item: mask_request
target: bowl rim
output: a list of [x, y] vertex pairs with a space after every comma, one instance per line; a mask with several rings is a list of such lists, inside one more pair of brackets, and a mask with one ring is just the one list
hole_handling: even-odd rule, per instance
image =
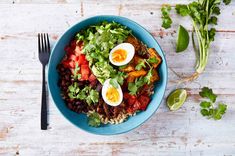
[[[165, 54], [160, 45], [150, 32], [145, 28], [136, 22], [126, 17], [114, 15], [98, 15], [94, 16], [91, 16], [87, 18], [85, 18], [75, 23], [71, 26], [66, 29], [63, 34], [61, 34], [59, 38], [56, 41], [51, 51], [51, 53], [48, 65], [47, 81], [48, 83], [47, 88], [48, 86], [49, 93], [53, 100], [53, 102], [56, 106], [60, 113], [71, 123], [81, 130], [88, 133], [98, 135], [105, 136], [109, 136], [122, 134], [127, 133], [141, 126], [155, 114], [159, 107], [162, 103], [165, 95], [168, 82], [168, 65], [165, 56]], [[133, 23], [148, 33], [151, 38], [156, 42], [160, 49], [162, 53], [163, 54], [162, 59], [165, 63], [165, 74], [165, 83], [163, 84], [164, 86], [163, 96], [160, 101], [159, 104], [153, 112], [141, 123], [127, 130], [122, 131], [118, 132], [110, 133], [95, 133], [94, 131], [90, 131], [84, 128], [80, 127], [71, 121], [70, 120], [68, 117], [61, 112], [59, 107], [58, 106], [55, 102], [55, 97], [52, 96], [52, 93], [50, 85], [49, 72], [50, 68], [50, 64], [52, 60], [52, 57], [51, 57], [55, 50], [58, 44], [61, 39], [69, 30], [74, 28], [75, 27], [80, 23], [89, 20], [97, 18], [103, 18], [101, 17], [112, 18], [119, 18], [127, 20], [128, 22], [132, 22]], [[124, 25], [125, 27], [125, 24], [121, 24]]]

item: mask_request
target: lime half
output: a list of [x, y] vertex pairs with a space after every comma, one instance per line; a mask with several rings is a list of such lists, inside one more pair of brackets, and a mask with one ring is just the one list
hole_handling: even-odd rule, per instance
[[171, 93], [170, 94], [167, 99], [167, 104], [170, 110], [173, 111], [177, 110], [182, 106], [185, 101], [187, 97], [187, 91], [184, 89], [177, 89]]
[[185, 51], [183, 50], [187, 49], [189, 42], [189, 36], [188, 32], [184, 27], [180, 25], [178, 29], [178, 36], [177, 41], [176, 50], [177, 54], [179, 52]]

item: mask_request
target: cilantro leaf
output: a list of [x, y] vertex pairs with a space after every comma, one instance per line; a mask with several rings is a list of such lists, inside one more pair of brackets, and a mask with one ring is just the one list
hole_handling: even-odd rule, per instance
[[81, 78], [81, 74], [78, 73], [80, 69], [79, 65], [78, 67], [78, 62], [76, 62], [74, 71], [72, 77], [72, 78], [76, 80], [76, 79], [80, 79]]
[[157, 57], [149, 57], [151, 58], [147, 59], [147, 62], [152, 63], [158, 63], [159, 61], [155, 58]]
[[95, 112], [93, 113], [88, 116], [88, 125], [92, 126], [93, 127], [99, 127], [101, 125], [101, 121], [100, 117], [98, 113]]
[[99, 92], [98, 92], [95, 90], [91, 89], [89, 95], [88, 95], [86, 100], [91, 102], [86, 102], [90, 105], [92, 103], [97, 103], [99, 99]]
[[220, 8], [219, 7], [215, 7], [213, 10], [213, 14], [218, 15], [220, 14]]
[[128, 83], [128, 89], [130, 92], [130, 94], [135, 95], [138, 89], [137, 85], [134, 84], [136, 83], [130, 82], [132, 83]]
[[139, 88], [143, 86], [146, 82], [144, 81], [146, 81], [144, 77], [139, 77], [141, 78], [135, 79], [135, 81], [136, 82], [128, 83], [128, 89], [130, 92], [130, 94], [135, 95], [137, 94], [135, 93], [137, 93]]
[[212, 102], [202, 101], [200, 104], [201, 107], [204, 108], [210, 108], [212, 104], [210, 103]]
[[225, 104], [219, 103], [217, 108], [215, 109], [212, 117], [216, 120], [220, 120], [222, 117], [224, 113], [225, 115], [225, 113], [227, 109], [227, 105]]
[[217, 17], [213, 16], [209, 19], [208, 23], [211, 24], [217, 25]]
[[145, 62], [146, 61], [143, 60], [139, 61], [140, 62], [136, 65], [135, 69], [137, 70], [141, 70], [141, 69], [146, 67]]
[[172, 23], [172, 21], [170, 17], [166, 17], [162, 18], [162, 27], [166, 29], [170, 28]]
[[163, 5], [161, 9], [162, 15], [162, 27], [166, 29], [171, 27], [172, 21], [170, 17], [169, 13], [171, 9], [172, 8], [168, 5]]
[[182, 16], [187, 16], [189, 14], [189, 10], [187, 6], [188, 5], [185, 5], [177, 4], [175, 8], [176, 12]]
[[223, 2], [226, 6], [227, 5], [231, 3], [231, 0], [223, 0]]
[[71, 99], [75, 99], [77, 94], [79, 93], [80, 89], [78, 86], [78, 84], [76, 81], [75, 83], [69, 86], [68, 89], [69, 92], [68, 95]]
[[211, 89], [207, 87], [203, 87], [201, 91], [200, 90], [199, 94], [201, 97], [210, 99], [210, 101], [214, 103], [216, 101], [217, 95], [213, 93], [212, 89]]
[[207, 109], [201, 109], [201, 114], [204, 116], [209, 116], [210, 113], [209, 112]]
[[211, 28], [209, 31], [209, 39], [210, 41], [214, 41], [215, 34], [216, 32], [215, 28]]
[[153, 69], [152, 67], [144, 78], [144, 81], [148, 84], [152, 83], [151, 82], [151, 79], [153, 75]]

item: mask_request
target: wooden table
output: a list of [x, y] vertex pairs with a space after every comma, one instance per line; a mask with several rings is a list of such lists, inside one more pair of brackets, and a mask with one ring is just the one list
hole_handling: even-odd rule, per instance
[[[223, 6], [218, 22], [216, 38], [212, 45], [209, 61], [205, 72], [194, 82], [178, 86], [171, 81], [178, 79], [173, 70], [182, 75], [187, 75], [193, 72], [195, 56], [191, 44], [185, 53], [175, 54], [175, 41], [177, 36], [176, 31], [179, 24], [183, 25], [191, 31], [192, 27], [189, 18], [182, 18], [175, 14], [174, 9], [171, 11], [174, 22], [171, 29], [165, 30], [161, 28], [161, 14], [160, 9], [162, 4], [169, 3], [174, 7], [176, 1], [162, 0], [117, 1], [113, 0], [106, 1], [96, 0], [24, 0], [1, 0], [0, 5], [0, 155], [46, 156], [50, 155], [54, 156], [91, 155], [111, 155], [115, 156], [126, 155], [144, 155], [149, 156], [153, 155], [176, 156], [230, 156], [235, 155], [235, 36], [235, 1], [227, 7]], [[37, 32], [48, 32], [53, 45], [58, 38], [67, 28], [85, 18], [100, 14], [109, 14], [127, 17], [139, 23], [152, 33], [160, 44], [165, 53], [169, 68], [169, 81], [166, 96], [173, 89], [177, 87], [187, 87], [191, 94], [181, 109], [175, 112], [169, 112], [164, 101], [153, 117], [140, 127], [126, 134], [114, 136], [98, 136], [87, 133], [75, 127], [63, 117], [50, 99], [50, 108], [49, 113], [50, 123], [49, 130], [45, 131], [40, 130], [41, 72], [41, 65], [38, 60], [37, 47]], [[218, 100], [228, 104], [228, 110], [221, 121], [206, 120], [200, 113], [200, 99], [198, 95], [199, 89], [204, 86], [211, 87], [218, 96]], [[177, 0], [177, 3], [188, 3], [188, 0]]]

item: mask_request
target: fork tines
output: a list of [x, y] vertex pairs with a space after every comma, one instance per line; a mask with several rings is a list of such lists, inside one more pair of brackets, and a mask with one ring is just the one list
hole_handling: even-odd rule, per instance
[[38, 33], [38, 46], [39, 50], [38, 48], [39, 53], [44, 52], [50, 53], [50, 46], [48, 33]]

